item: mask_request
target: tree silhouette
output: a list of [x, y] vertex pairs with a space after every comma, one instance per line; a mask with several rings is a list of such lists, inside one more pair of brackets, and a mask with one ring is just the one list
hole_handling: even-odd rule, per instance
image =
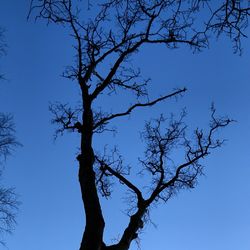
[[[0, 235], [1, 237], [0, 244], [5, 245], [5, 243], [3, 239], [3, 235], [7, 233], [11, 233], [13, 230], [16, 223], [16, 214], [19, 204], [17, 196], [13, 188], [7, 188], [0, 185]], [[21, 145], [17, 141], [15, 135], [15, 130], [12, 116], [11, 115], [0, 112], [0, 165], [2, 165], [6, 159], [12, 152], [16, 146]], [[3, 39], [4, 34], [2, 29], [0, 29], [0, 55], [5, 54], [5, 50], [6, 46], [4, 43], [4, 37]], [[2, 174], [2, 172], [0, 169], [0, 178]], [[0, 75], [0, 78], [3, 78], [3, 75]]]
[[[241, 51], [241, 38], [245, 36], [244, 31], [247, 25], [250, 10], [246, 1], [237, 1], [233, 0], [212, 2], [204, 0], [191, 1], [179, 0], [175, 1], [159, 0], [107, 0], [98, 5], [95, 10], [99, 9], [97, 14], [90, 13], [87, 18], [82, 13], [79, 6], [82, 2], [67, 0], [31, 0], [30, 14], [37, 10], [36, 17], [70, 28], [70, 34], [75, 40], [76, 63], [65, 70], [64, 77], [77, 82], [81, 93], [81, 106], [75, 109], [66, 104], [53, 104], [50, 109], [54, 115], [53, 122], [59, 126], [56, 132], [62, 134], [65, 130], [80, 133], [80, 152], [77, 158], [79, 165], [79, 180], [86, 219], [86, 223], [81, 244], [80, 250], [127, 250], [143, 228], [151, 206], [160, 201], [166, 202], [175, 194], [184, 189], [193, 188], [197, 181], [197, 177], [203, 173], [203, 167], [200, 161], [211, 153], [210, 152], [223, 144], [223, 140], [216, 138], [216, 132], [230, 124], [231, 120], [226, 117], [217, 117], [214, 106], [211, 107], [211, 119], [206, 132], [200, 129], [196, 129], [192, 140], [186, 135], [185, 112], [177, 119], [173, 116], [169, 119], [167, 125], [164, 116], [146, 123], [145, 129], [142, 136], [146, 144], [144, 159], [140, 159], [141, 172], [147, 172], [151, 176], [150, 191], [146, 193], [144, 189], [138, 187], [136, 181], [132, 181], [130, 177], [130, 168], [125, 165], [122, 158], [115, 148], [111, 153], [106, 152], [101, 156], [93, 147], [93, 137], [103, 132], [112, 130], [109, 125], [119, 118], [123, 118], [138, 110], [151, 107], [171, 98], [183, 95], [187, 89], [181, 88], [152, 100], [148, 98], [147, 87], [148, 79], [144, 79], [141, 74], [132, 64], [132, 56], [139, 52], [143, 45], [163, 45], [168, 49], [177, 49], [182, 46], [188, 46], [193, 52], [198, 52], [209, 47], [209, 37], [225, 34], [232, 40], [235, 53]], [[111, 195], [110, 183], [112, 178], [117, 180], [121, 184], [126, 186], [133, 196], [128, 224], [117, 243], [107, 246], [103, 239], [105, 223], [99, 198], [98, 191], [106, 197]], [[118, 94], [124, 91], [128, 93], [134, 93], [136, 97], [134, 104], [124, 103], [124, 109], [117, 113], [113, 113], [95, 108], [95, 104], [103, 94]], [[177, 149], [182, 151], [183, 158], [175, 162], [171, 157], [172, 151]]]
[[[13, 188], [7, 188], [0, 185], [0, 234], [2, 238], [0, 241], [0, 243], [4, 245], [5, 243], [2, 236], [7, 233], [11, 233], [16, 225], [16, 211], [17, 213], [19, 203], [18, 198]], [[0, 113], [0, 159], [2, 164], [8, 155], [10, 155], [12, 151], [15, 147], [19, 145], [14, 135], [14, 125], [13, 121], [12, 116], [2, 113]], [[1, 170], [0, 176], [3, 174]]]

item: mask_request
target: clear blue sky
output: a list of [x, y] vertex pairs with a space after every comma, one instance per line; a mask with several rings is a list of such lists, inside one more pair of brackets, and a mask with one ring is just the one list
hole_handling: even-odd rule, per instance
[[[219, 114], [227, 114], [237, 121], [220, 134], [228, 139], [223, 148], [217, 150], [204, 162], [206, 175], [200, 178], [199, 184], [195, 190], [182, 192], [165, 205], [160, 205], [151, 211], [151, 219], [156, 227], [149, 223], [141, 236], [141, 249], [146, 250], [158, 249], [185, 250], [250, 250], [250, 233], [250, 184], [249, 180], [250, 170], [250, 86], [249, 82], [250, 76], [249, 66], [250, 52], [249, 39], [243, 42], [244, 52], [241, 57], [233, 54], [230, 41], [225, 38], [211, 43], [211, 48], [199, 54], [194, 54], [186, 48], [170, 51], [163, 47], [144, 48], [142, 52], [136, 56], [135, 61], [146, 75], [152, 78], [152, 96], [170, 91], [175, 87], [187, 86], [188, 90], [187, 94], [177, 102], [173, 100], [161, 104], [151, 110], [145, 110], [117, 123], [121, 128], [117, 138], [107, 134], [94, 141], [99, 145], [110, 143], [120, 145], [120, 151], [124, 153], [128, 162], [133, 164], [143, 149], [139, 137], [139, 130], [147, 118], [154, 117], [160, 113], [178, 112], [183, 107], [187, 107], [190, 129], [205, 125], [209, 118], [209, 109], [211, 102], [215, 103]], [[47, 27], [43, 22], [26, 21], [29, 2], [24, 0], [14, 1], [2, 1], [0, 11], [0, 25], [6, 28], [6, 38], [8, 45], [8, 55], [0, 61], [0, 66], [8, 81], [0, 82], [0, 99], [1, 111], [13, 113], [15, 118], [18, 139], [23, 144], [7, 162], [3, 181], [4, 185], [15, 186], [22, 203], [18, 219], [18, 225], [13, 235], [6, 239], [10, 250], [61, 250], [78, 249], [84, 224], [84, 218], [77, 179], [77, 162], [75, 158], [78, 149], [78, 137], [68, 134], [54, 142], [53, 137], [54, 128], [50, 123], [51, 116], [48, 110], [49, 102], [57, 101], [68, 102], [77, 100], [79, 96], [76, 84], [60, 77], [63, 69], [73, 61], [72, 42], [65, 29], [51, 25]], [[108, 201], [102, 200], [107, 223], [106, 240], [117, 238], [128, 221], [123, 212], [125, 205], [120, 194], [125, 190], [118, 188], [114, 194], [114, 198]], [[139, 138], [133, 144], [131, 148], [131, 138]], [[117, 107], [117, 101], [123, 101], [124, 97], [114, 100]], [[138, 247], [134, 244], [131, 249], [134, 250]], [[107, 105], [105, 98], [102, 105]], [[126, 134], [129, 130], [130, 139]]]

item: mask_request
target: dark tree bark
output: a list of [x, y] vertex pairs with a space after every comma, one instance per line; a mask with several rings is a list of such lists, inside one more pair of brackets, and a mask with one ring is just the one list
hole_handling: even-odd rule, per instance
[[104, 226], [104, 221], [95, 183], [95, 173], [93, 169], [94, 161], [95, 161], [94, 152], [92, 147], [93, 127], [93, 113], [91, 107], [90, 95], [86, 92], [83, 98], [84, 98], [83, 109], [82, 128], [81, 149], [81, 153], [78, 157], [79, 165], [79, 179], [86, 218], [86, 224], [80, 249], [85, 250], [97, 249], [100, 250], [102, 245], [103, 234]]
[[[81, 151], [77, 158], [79, 162], [79, 180], [86, 219], [86, 223], [81, 244], [80, 250], [128, 250], [142, 229], [151, 205], [160, 201], [166, 202], [175, 194], [183, 189], [193, 188], [196, 184], [197, 178], [204, 171], [200, 161], [204, 158], [214, 149], [222, 146], [223, 140], [215, 139], [216, 131], [227, 126], [233, 121], [225, 117], [215, 117], [215, 107], [211, 107], [211, 119], [206, 133], [198, 129], [194, 131], [194, 140], [189, 140], [185, 135], [186, 126], [184, 122], [185, 112], [177, 119], [171, 118], [166, 129], [162, 129], [166, 122], [163, 116], [146, 124], [143, 136], [146, 144], [145, 157], [139, 161], [143, 171], [147, 171], [153, 179], [150, 184], [151, 192], [147, 197], [135, 184], [129, 180], [129, 170], [116, 150], [109, 154], [99, 155], [93, 147], [93, 136], [106, 131], [112, 131], [109, 125], [117, 119], [125, 117], [137, 110], [151, 107], [169, 99], [180, 96], [186, 92], [185, 88], [178, 89], [151, 100], [147, 99], [147, 84], [149, 80], [142, 77], [140, 70], [131, 65], [131, 57], [139, 51], [143, 45], [163, 45], [169, 49], [177, 49], [181, 46], [189, 46], [193, 51], [198, 52], [209, 47], [209, 39], [212, 35], [219, 36], [225, 34], [232, 40], [235, 52], [241, 51], [241, 40], [245, 35], [250, 9], [245, 1], [228, 0], [224, 1], [194, 1], [180, 0], [176, 1], [156, 0], [106, 0], [99, 6], [100, 10], [95, 17], [84, 18], [90, 20], [83, 23], [80, 8], [76, 1], [66, 0], [31, 0], [30, 15], [38, 10], [37, 18], [41, 18], [53, 23], [69, 27], [72, 35], [75, 39], [75, 44], [77, 63], [65, 70], [64, 77], [77, 81], [82, 94], [82, 106], [75, 109], [63, 104], [56, 104], [49, 107], [54, 115], [53, 122], [60, 125], [55, 134], [61, 134], [66, 130], [80, 133], [81, 139], [80, 145]], [[125, 186], [134, 194], [134, 210], [129, 215], [129, 222], [118, 242], [108, 247], [103, 240], [103, 235], [105, 224], [98, 193], [108, 197], [111, 193], [109, 181], [112, 177]], [[125, 104], [126, 108], [117, 113], [113, 113], [102, 110], [96, 110], [94, 105], [101, 95], [106, 93], [113, 94], [118, 90], [135, 93], [137, 97], [133, 105]], [[178, 147], [182, 149], [185, 155], [182, 163], [174, 165], [169, 162], [171, 151]], [[110, 69], [104, 74], [103, 68]]]

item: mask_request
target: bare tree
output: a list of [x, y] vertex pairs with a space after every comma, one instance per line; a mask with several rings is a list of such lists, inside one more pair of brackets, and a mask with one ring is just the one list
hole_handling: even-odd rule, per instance
[[[16, 213], [18, 209], [19, 202], [16, 194], [14, 188], [7, 188], [0, 185], [0, 240], [0, 244], [5, 245], [3, 238], [4, 234], [12, 232], [16, 223]], [[0, 165], [2, 166], [6, 159], [19, 144], [16, 139], [15, 134], [15, 129], [12, 116], [11, 115], [0, 112]], [[6, 53], [6, 46], [4, 42], [3, 34], [4, 30], [0, 28], [0, 56]], [[0, 170], [0, 178], [2, 175], [2, 170]], [[3, 75], [0, 75], [0, 79], [3, 79]]]
[[[7, 233], [11, 233], [16, 225], [16, 211], [17, 213], [19, 203], [18, 198], [13, 188], [7, 188], [0, 185], [0, 232], [1, 238], [0, 243], [4, 245], [3, 235]], [[19, 145], [14, 135], [15, 130], [14, 129], [14, 125], [13, 121], [12, 116], [6, 114], [0, 113], [0, 157], [1, 165], [5, 161], [7, 156], [9, 156], [15, 147]], [[2, 171], [0, 171], [0, 176], [2, 175]]]
[[[209, 155], [211, 151], [221, 146], [224, 140], [216, 139], [216, 132], [231, 123], [231, 119], [216, 116], [214, 107], [211, 108], [211, 120], [206, 132], [198, 129], [194, 131], [194, 135], [191, 141], [186, 134], [186, 126], [184, 122], [185, 113], [181, 114], [180, 119], [170, 118], [167, 127], [164, 116], [147, 123], [141, 137], [145, 139], [146, 146], [144, 158], [140, 159], [141, 172], [148, 172], [151, 177], [151, 182], [147, 185], [150, 189], [146, 191], [138, 187], [136, 182], [129, 177], [130, 170], [124, 163], [117, 150], [99, 155], [93, 147], [93, 137], [103, 132], [112, 130], [109, 125], [119, 118], [123, 118], [138, 110], [151, 107], [159, 103], [184, 94], [185, 88], [178, 89], [152, 100], [148, 99], [147, 86], [148, 80], [143, 78], [140, 71], [132, 65], [132, 56], [140, 51], [141, 47], [145, 45], [163, 45], [169, 49], [177, 49], [181, 46], [188, 46], [193, 52], [201, 51], [209, 47], [209, 38], [213, 35], [219, 36], [225, 33], [232, 40], [235, 52], [241, 51], [241, 38], [246, 36], [244, 31], [248, 24], [249, 9], [247, 1], [213, 1], [199, 0], [195, 1], [181, 0], [174, 1], [164, 0], [107, 0], [98, 5], [99, 11], [96, 15], [85, 17], [80, 10], [81, 1], [65, 0], [31, 0], [30, 14], [37, 10], [36, 17], [44, 19], [49, 22], [69, 27], [71, 35], [75, 40], [76, 63], [65, 70], [64, 77], [76, 81], [81, 92], [81, 106], [76, 109], [64, 104], [56, 104], [51, 106], [51, 110], [54, 115], [53, 122], [59, 125], [56, 133], [62, 133], [66, 130], [80, 133], [80, 152], [77, 158], [79, 165], [79, 180], [86, 219], [86, 223], [81, 244], [80, 250], [127, 250], [142, 228], [152, 205], [161, 201], [166, 202], [175, 194], [182, 189], [193, 188], [197, 181], [197, 177], [202, 174], [203, 168], [200, 161]], [[133, 193], [133, 207], [129, 214], [129, 222], [122, 235], [116, 244], [107, 246], [103, 239], [105, 223], [99, 198], [98, 191], [104, 196], [109, 196], [111, 192], [110, 185], [111, 179], [115, 179]], [[116, 94], [122, 91], [134, 93], [136, 97], [134, 104], [124, 103], [124, 109], [117, 113], [112, 113], [106, 110], [95, 109], [95, 104], [103, 94]], [[177, 149], [182, 151], [183, 158], [176, 161], [172, 158], [172, 151]]]

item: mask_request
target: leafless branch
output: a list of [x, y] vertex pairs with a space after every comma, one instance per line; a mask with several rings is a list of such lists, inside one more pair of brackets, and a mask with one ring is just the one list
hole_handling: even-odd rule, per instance
[[[185, 188], [193, 188], [196, 182], [197, 178], [202, 172], [203, 167], [200, 163], [200, 160], [209, 155], [211, 150], [218, 148], [223, 144], [223, 140], [217, 139], [214, 138], [217, 131], [222, 128], [230, 124], [233, 120], [223, 117], [215, 118], [215, 110], [212, 105], [211, 112], [210, 128], [206, 135], [202, 130], [196, 129], [194, 132], [195, 138], [194, 145], [190, 141], [186, 139], [185, 132], [186, 127], [181, 120], [175, 122], [171, 121], [170, 126], [165, 134], [161, 133], [160, 126], [163, 120], [159, 120], [156, 126], [147, 125], [146, 135], [145, 138], [149, 141], [147, 145], [147, 149], [145, 153], [147, 158], [142, 161], [143, 165], [154, 177], [154, 187], [151, 196], [146, 200], [149, 204], [159, 198], [166, 201], [179, 190]], [[185, 151], [185, 157], [186, 161], [176, 167], [172, 165], [172, 169], [167, 162], [169, 153], [175, 146], [184, 147]]]
[[128, 115], [134, 110], [140, 107], [149, 107], [154, 105], [169, 98], [177, 96], [185, 92], [186, 91], [185, 87], [184, 89], [179, 89], [172, 93], [158, 98], [152, 101], [151, 101], [144, 103], [137, 103], [133, 105], [124, 112], [108, 115], [110, 116], [105, 117], [100, 120], [94, 125], [94, 129], [96, 129], [100, 126], [106, 125], [108, 122], [118, 117], [126, 116]]
[[212, 14], [210, 19], [207, 23], [207, 30], [211, 29], [213, 31], [219, 36], [225, 32], [233, 41], [234, 52], [241, 51], [242, 47], [241, 46], [241, 39], [247, 37], [245, 30], [248, 26], [250, 11], [249, 1], [245, 0], [241, 1], [235, 0], [227, 0], [215, 10], [212, 10], [210, 6]]
[[14, 190], [15, 189], [0, 187], [0, 233], [1, 237], [0, 244], [5, 245], [5, 243], [3, 239], [4, 234], [8, 233], [8, 234], [12, 233], [13, 229], [16, 224], [16, 214], [18, 210], [20, 203], [16, 194]]
[[[17, 196], [12, 188], [8, 188], [0, 187], [0, 236], [1, 234], [0, 244], [5, 245], [5, 243], [2, 236], [7, 233], [11, 233], [16, 223], [16, 213], [18, 209], [19, 202]], [[8, 114], [0, 113], [0, 157], [1, 161], [6, 159], [6, 157], [10, 155], [15, 148], [21, 144], [17, 142], [15, 135], [15, 129], [12, 116]], [[0, 170], [0, 177], [2, 173]]]
[[[125, 185], [138, 196], [137, 197], [139, 203], [143, 201], [142, 193], [140, 191], [134, 184], [125, 177], [128, 173], [124, 172], [124, 164], [121, 157], [117, 157], [119, 158], [114, 160], [114, 156], [112, 161], [106, 157], [105, 156], [101, 158], [96, 155], [96, 160], [102, 173], [101, 176], [101, 178], [97, 179], [100, 181], [101, 179], [104, 175], [109, 176], [113, 176], [119, 180], [119, 182]], [[115, 164], [115, 168], [110, 167]], [[127, 168], [126, 168], [127, 170], [129, 169]]]
[[20, 143], [17, 142], [15, 135], [15, 127], [14, 125], [12, 116], [8, 114], [0, 113], [0, 159], [5, 160], [7, 156], [9, 156], [12, 152]]
[[52, 104], [48, 107], [53, 116], [51, 123], [60, 126], [56, 129], [55, 134], [55, 138], [59, 135], [63, 134], [65, 130], [70, 131], [76, 131], [80, 133], [81, 133], [81, 124], [79, 121], [79, 113], [82, 109], [76, 108], [72, 109], [68, 104], [54, 103], [56, 104]]

